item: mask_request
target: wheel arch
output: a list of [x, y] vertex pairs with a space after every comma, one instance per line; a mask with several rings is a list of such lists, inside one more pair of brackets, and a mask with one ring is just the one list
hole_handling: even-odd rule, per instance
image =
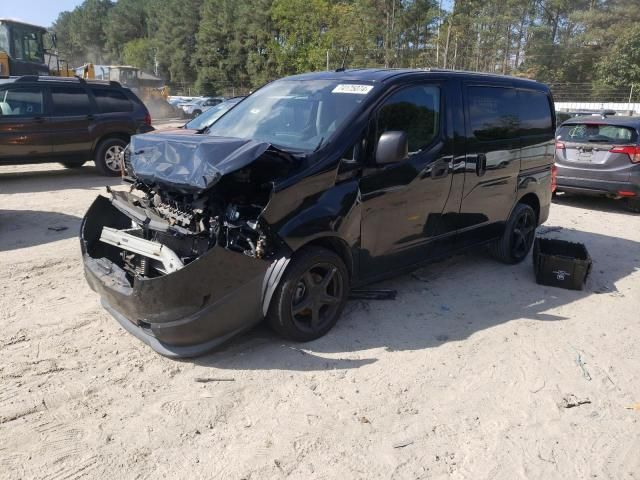
[[537, 195], [533, 192], [529, 192], [523, 196], [519, 199], [518, 204], [525, 204], [531, 207], [534, 211], [536, 215], [536, 222], [539, 222], [540, 218], [540, 201]]
[[284, 273], [295, 253], [306, 247], [312, 246], [316, 246], [324, 248], [338, 255], [345, 264], [349, 277], [349, 282], [351, 282], [354, 276], [354, 261], [348, 244], [340, 237], [333, 235], [324, 235], [315, 238], [302, 245], [292, 253], [290, 251], [288, 256], [284, 256], [274, 262], [267, 273], [263, 287], [262, 301], [263, 309], [263, 313], [266, 317], [274, 293], [281, 281]]
[[354, 275], [354, 262], [351, 250], [346, 242], [340, 237], [333, 235], [326, 235], [314, 239], [304, 244], [300, 248], [311, 246], [319, 246], [331, 251], [339, 256], [344, 262], [351, 280]]

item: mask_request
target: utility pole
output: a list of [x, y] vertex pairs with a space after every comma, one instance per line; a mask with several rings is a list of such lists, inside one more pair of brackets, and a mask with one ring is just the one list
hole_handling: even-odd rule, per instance
[[440, 0], [439, 3], [438, 18], [437, 33], [436, 54], [436, 67], [439, 67], [439, 53], [440, 33], [441, 24], [442, 18], [441, 20], [442, 8], [442, 0]]

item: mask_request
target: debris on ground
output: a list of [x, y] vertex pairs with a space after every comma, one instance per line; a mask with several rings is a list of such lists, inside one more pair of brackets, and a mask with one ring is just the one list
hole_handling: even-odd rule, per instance
[[59, 232], [67, 230], [69, 228], [66, 226], [51, 226], [47, 228], [49, 229], [48, 230]]
[[200, 383], [221, 382], [231, 382], [235, 381], [235, 378], [213, 378], [197, 377], [193, 379], [195, 380], [193, 381]]
[[397, 449], [399, 448], [403, 448], [410, 445], [414, 443], [413, 440], [406, 440], [398, 442], [397, 442], [393, 444], [393, 448]]
[[548, 227], [540, 227], [537, 231], [539, 235], [544, 235], [552, 232], [556, 232], [560, 231], [564, 228], [560, 226], [552, 226]]
[[640, 411], [640, 402], [626, 407], [624, 408], [631, 410]]
[[567, 408], [571, 408], [586, 404], [591, 404], [591, 400], [587, 398], [580, 399], [573, 394], [566, 394], [561, 400], [558, 405], [559, 407], [569, 409]]
[[583, 377], [588, 380], [590, 381], [592, 378], [588, 371], [587, 370], [584, 362], [580, 353], [576, 349], [576, 363], [581, 369], [583, 373]]
[[350, 291], [349, 298], [353, 300], [354, 299], [367, 300], [395, 300], [398, 291], [391, 289], [354, 289]]

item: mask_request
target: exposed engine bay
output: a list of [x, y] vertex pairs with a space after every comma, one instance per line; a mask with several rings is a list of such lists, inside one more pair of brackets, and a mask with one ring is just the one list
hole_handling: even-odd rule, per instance
[[[163, 178], [137, 177], [136, 164], [130, 150], [125, 158], [125, 180], [132, 184], [128, 193], [109, 190], [112, 206], [131, 219], [131, 227], [123, 229], [104, 227], [100, 236], [100, 242], [117, 247], [120, 257], [117, 263], [130, 278], [152, 278], [174, 272], [216, 247], [223, 248], [259, 259], [271, 259], [280, 245], [261, 216], [268, 202], [276, 179], [285, 175], [293, 168], [295, 161], [290, 155], [273, 148], [264, 148], [258, 158], [229, 173], [217, 172], [205, 179], [205, 185], [175, 184], [166, 180], [169, 167], [180, 173], [192, 166], [179, 163], [172, 162], [170, 167], [157, 161], [158, 155], [154, 159], [163, 173]], [[148, 155], [140, 146], [132, 145], [131, 149], [138, 148]]]

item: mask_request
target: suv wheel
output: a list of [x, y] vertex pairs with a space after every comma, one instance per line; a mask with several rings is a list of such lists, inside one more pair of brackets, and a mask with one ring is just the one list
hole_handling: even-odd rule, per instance
[[336, 323], [348, 298], [349, 286], [349, 277], [344, 262], [337, 254], [321, 247], [303, 248], [295, 255], [274, 295], [267, 316], [268, 323], [278, 334], [287, 339], [304, 342], [316, 339], [326, 334]]
[[194, 110], [192, 114], [192, 118], [195, 118], [199, 116], [202, 112], [199, 110]]
[[625, 206], [628, 211], [635, 213], [640, 213], [640, 199], [636, 198], [629, 198], [625, 199]]
[[121, 175], [121, 157], [128, 142], [118, 138], [109, 138], [102, 141], [97, 147], [94, 162], [99, 173], [106, 176], [116, 176]]
[[501, 237], [490, 244], [490, 251], [495, 258], [505, 263], [510, 264], [518, 263], [525, 259], [533, 244], [535, 236], [535, 231], [537, 227], [537, 218], [533, 209], [528, 205], [520, 203], [515, 206], [507, 222], [503, 233]]

